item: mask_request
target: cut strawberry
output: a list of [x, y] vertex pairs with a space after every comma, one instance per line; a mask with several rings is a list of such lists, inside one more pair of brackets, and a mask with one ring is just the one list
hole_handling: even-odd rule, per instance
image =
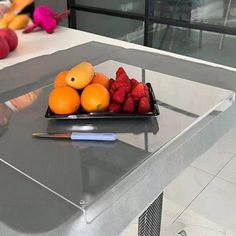
[[122, 87], [118, 88], [118, 89], [114, 91], [114, 94], [113, 92], [111, 99], [112, 97], [112, 100], [118, 103], [123, 103], [125, 99], [126, 92], [125, 87]]
[[133, 99], [130, 95], [130, 97], [128, 97], [124, 103], [123, 108], [123, 112], [128, 113], [134, 113], [135, 109], [135, 104]]
[[121, 112], [122, 109], [121, 105], [115, 102], [111, 102], [108, 108], [109, 111], [111, 112], [115, 112], [116, 113]]
[[146, 113], [151, 111], [151, 107], [149, 99], [146, 97], [142, 97], [139, 102], [138, 108], [138, 112], [141, 113]]

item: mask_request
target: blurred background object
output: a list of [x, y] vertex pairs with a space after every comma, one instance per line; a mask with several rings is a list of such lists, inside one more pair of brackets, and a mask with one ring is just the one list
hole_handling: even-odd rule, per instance
[[[236, 67], [235, 55], [234, 54], [236, 47], [235, 41], [236, 37], [236, 0], [131, 0], [127, 1], [123, 0], [112, 1], [104, 0], [97, 1], [93, 0], [68, 0], [68, 6], [72, 11], [69, 23], [69, 27], [134, 43], [164, 50], [225, 65], [233, 67]], [[54, 2], [57, 7], [63, 3], [60, 1], [51, 1], [51, 5]], [[224, 36], [224, 43], [221, 42]]]
[[[67, 9], [67, 1], [63, 0], [49, 0], [51, 1], [45, 0], [35, 0], [35, 6], [44, 5], [46, 5], [53, 9], [56, 12], [60, 12], [66, 9]], [[59, 24], [62, 26], [68, 26], [68, 19], [65, 19], [64, 21]]]
[[30, 106], [37, 100], [39, 95], [41, 91], [41, 89], [37, 89], [39, 90], [36, 90], [18, 97], [5, 102], [6, 103], [0, 103], [0, 137], [4, 135], [8, 128], [8, 125], [11, 119], [12, 113], [17, 112], [26, 108]]

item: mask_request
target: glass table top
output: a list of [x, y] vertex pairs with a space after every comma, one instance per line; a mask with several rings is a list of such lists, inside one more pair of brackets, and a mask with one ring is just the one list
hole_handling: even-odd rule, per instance
[[[155, 154], [163, 150], [168, 151], [168, 146], [175, 140], [207, 116], [215, 116], [229, 107], [234, 100], [234, 92], [227, 90], [190, 81], [114, 61], [107, 61], [95, 67], [95, 71], [104, 73], [109, 77], [113, 78], [118, 67], [123, 66], [129, 76], [140, 81], [151, 83], [159, 105], [160, 115], [156, 117], [143, 119], [75, 120], [51, 120], [44, 117], [47, 107], [47, 99], [53, 85], [47, 86], [23, 95], [0, 105], [0, 157], [5, 161], [64, 198], [76, 205], [85, 212], [90, 210], [92, 206], [96, 204], [98, 200], [103, 198], [105, 193], [110, 192], [119, 183]], [[102, 142], [38, 139], [32, 137], [32, 132], [63, 132], [67, 131], [96, 132], [113, 132], [117, 134], [118, 140], [111, 143]], [[102, 206], [95, 214], [91, 214], [88, 221], [92, 219], [104, 210]]]

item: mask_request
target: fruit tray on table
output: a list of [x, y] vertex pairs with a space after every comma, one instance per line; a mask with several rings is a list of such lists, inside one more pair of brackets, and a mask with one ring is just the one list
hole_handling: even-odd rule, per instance
[[149, 89], [151, 108], [151, 111], [147, 113], [117, 113], [108, 111], [102, 112], [95, 112], [89, 113], [85, 112], [81, 107], [76, 114], [68, 115], [59, 115], [55, 114], [51, 111], [49, 107], [48, 108], [45, 115], [46, 118], [57, 119], [80, 119], [99, 118], [146, 118], [160, 115], [159, 111], [157, 101], [151, 85], [150, 83], [146, 83]]
[[[92, 65], [86, 62], [81, 63], [69, 71], [65, 77], [65, 81], [71, 87], [75, 89], [80, 98], [80, 106], [75, 110], [77, 111], [70, 114], [63, 115], [55, 112], [50, 105], [50, 97], [53, 92], [53, 90], [49, 96], [49, 105], [46, 112], [45, 117], [52, 119], [61, 119], [68, 120], [85, 119], [124, 118], [147, 118], [159, 116], [159, 111], [156, 97], [155, 96], [154, 91], [150, 82], [145, 83], [145, 78], [142, 83], [139, 77], [138, 81], [129, 75], [133, 76], [132, 73], [127, 73], [123, 67], [111, 66], [112, 61], [108, 61], [106, 67], [106, 62], [102, 64], [104, 66], [96, 66], [93, 73]], [[102, 76], [107, 75], [108, 88], [106, 87], [107, 93], [109, 93], [110, 99], [109, 105], [102, 111], [93, 110], [91, 111], [86, 110], [86, 105], [88, 98], [88, 96], [83, 100], [85, 92], [92, 85], [96, 84], [99, 82], [94, 82], [96, 76], [102, 73], [97, 72], [97, 68], [104, 73]], [[91, 68], [91, 74], [93, 74], [93, 78], [89, 84], [82, 88], [75, 87], [80, 84], [80, 75], [84, 75], [82, 70], [84, 66]], [[97, 89], [90, 92], [89, 96], [97, 91]], [[110, 69], [114, 69], [111, 74]], [[111, 78], [115, 75], [115, 79]], [[55, 89], [55, 81], [54, 83], [54, 91]]]

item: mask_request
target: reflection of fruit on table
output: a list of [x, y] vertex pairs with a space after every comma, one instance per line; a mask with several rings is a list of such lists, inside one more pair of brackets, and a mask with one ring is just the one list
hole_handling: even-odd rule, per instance
[[1, 128], [7, 125], [11, 117], [11, 115], [12, 111], [4, 104], [0, 104], [0, 128]]
[[47, 132], [51, 133], [54, 132], [71, 132], [75, 131], [92, 132], [97, 132], [99, 131], [105, 133], [109, 133], [113, 132], [118, 133], [130, 133], [137, 134], [148, 133], [157, 134], [158, 130], [159, 130], [158, 123], [156, 118], [152, 118], [148, 119], [126, 119], [125, 122], [125, 126], [121, 125], [123, 120], [119, 119], [107, 119], [104, 123], [104, 119], [100, 119], [80, 120], [79, 122], [76, 120], [67, 120], [66, 122], [62, 122], [59, 120], [50, 120], [48, 121]]
[[4, 126], [7, 125], [10, 119], [13, 112], [17, 112], [26, 108], [33, 104], [37, 99], [40, 93], [41, 89], [37, 89], [39, 90], [36, 90], [26, 94], [13, 99], [1, 104], [0, 105], [0, 126]]
[[41, 89], [39, 89], [34, 91], [33, 91], [18, 97], [9, 101], [8, 102], [7, 104], [11, 103], [14, 108], [14, 111], [19, 111], [33, 104], [37, 99], [41, 91]]

